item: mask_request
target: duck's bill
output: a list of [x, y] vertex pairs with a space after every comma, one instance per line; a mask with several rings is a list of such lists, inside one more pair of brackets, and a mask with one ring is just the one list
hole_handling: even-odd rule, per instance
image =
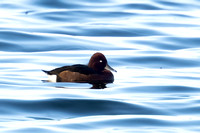
[[118, 72], [116, 70], [111, 67], [107, 64], [105, 68], [105, 69], [110, 70], [114, 72]]

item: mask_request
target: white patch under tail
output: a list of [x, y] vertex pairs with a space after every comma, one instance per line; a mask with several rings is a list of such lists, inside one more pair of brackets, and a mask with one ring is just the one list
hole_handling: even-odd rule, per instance
[[48, 75], [48, 82], [57, 82], [57, 75]]
[[57, 82], [57, 75], [50, 75], [49, 72], [50, 71], [42, 70], [46, 75], [47, 73], [48, 79], [49, 80], [43, 80], [46, 82]]

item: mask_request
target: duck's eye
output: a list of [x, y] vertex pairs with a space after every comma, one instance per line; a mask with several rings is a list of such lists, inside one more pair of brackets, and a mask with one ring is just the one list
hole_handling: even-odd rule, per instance
[[104, 61], [101, 60], [98, 62], [102, 63]]

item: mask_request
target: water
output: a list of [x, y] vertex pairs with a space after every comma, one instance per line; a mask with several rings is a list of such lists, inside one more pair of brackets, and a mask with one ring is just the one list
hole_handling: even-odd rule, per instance
[[[200, 100], [199, 96], [200, 90], [200, 44], [199, 46], [200, 38], [200, 11], [199, 13], [200, 4], [198, 0], [182, 0], [177, 2], [170, 0], [145, 0], [141, 1], [131, 0], [83, 0], [70, 1], [58, 0], [33, 0], [29, 1], [21, 0], [12, 0], [14, 1], [1, 0], [0, 5], [0, 64], [0, 132], [13, 133], [36, 133], [96, 132], [139, 132], [143, 133], [156, 132], [199, 132], [200, 114]], [[50, 70], [57, 67], [79, 63], [87, 64], [91, 55], [98, 51], [104, 53], [107, 58], [110, 65], [119, 72], [114, 73], [115, 81], [113, 84], [109, 84], [106, 89], [90, 89], [91, 85], [87, 84], [71, 83], [45, 83], [41, 82], [48, 77], [40, 69]]]

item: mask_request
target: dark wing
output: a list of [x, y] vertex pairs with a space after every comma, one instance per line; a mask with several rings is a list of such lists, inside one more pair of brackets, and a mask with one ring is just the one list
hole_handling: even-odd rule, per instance
[[54, 69], [50, 71], [41, 70], [43, 71], [49, 75], [58, 75], [60, 72], [68, 70], [67, 71], [75, 72], [79, 72], [79, 73], [88, 75], [91, 74], [95, 74], [96, 72], [92, 69], [90, 68], [86, 65], [77, 64], [77, 65], [68, 66], [64, 66], [59, 68]]

